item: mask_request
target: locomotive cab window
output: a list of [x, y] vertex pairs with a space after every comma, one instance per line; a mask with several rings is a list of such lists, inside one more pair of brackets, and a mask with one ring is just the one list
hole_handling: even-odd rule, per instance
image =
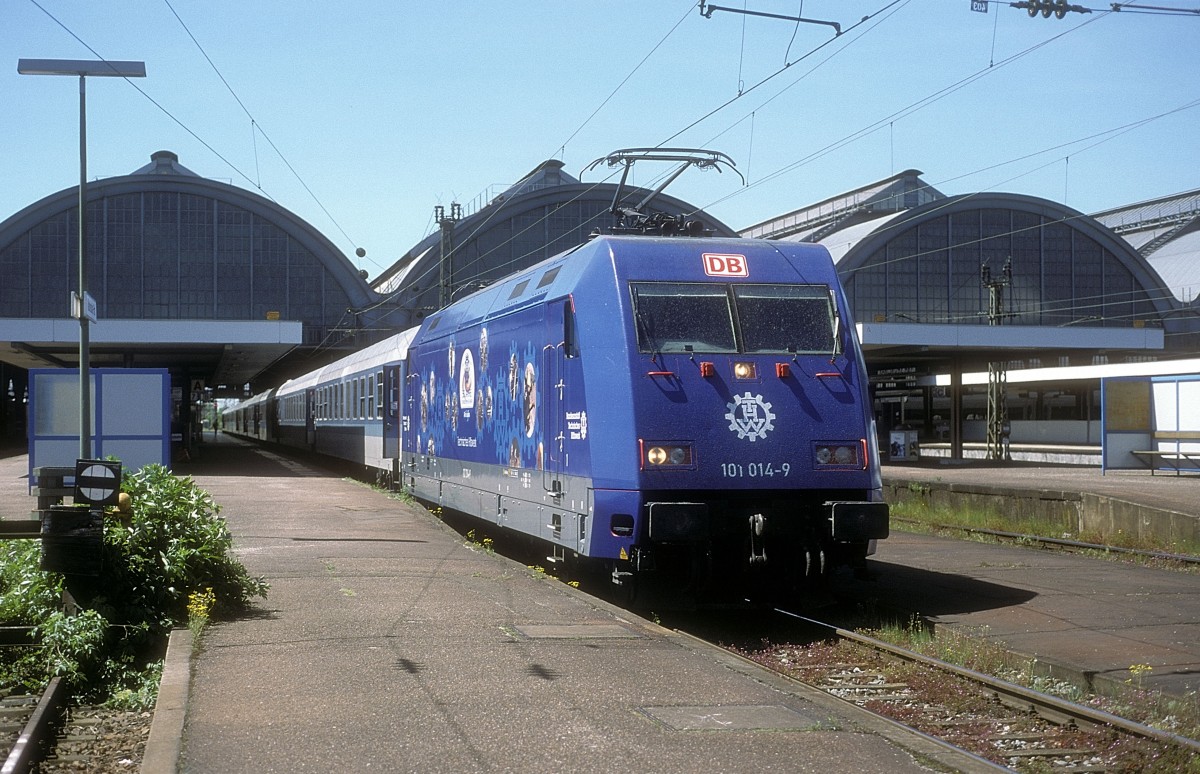
[[805, 353], [830, 353], [835, 349], [836, 314], [828, 286], [819, 285], [733, 285], [709, 283], [630, 282], [639, 351], [646, 353], [676, 352], [768, 354]]
[[640, 352], [736, 352], [733, 322], [727, 289], [724, 285], [701, 283], [637, 283], [630, 284], [631, 289], [639, 348]]
[[742, 353], [830, 353], [834, 346], [834, 333], [832, 301], [827, 287], [811, 285], [737, 285], [732, 287], [741, 337]]

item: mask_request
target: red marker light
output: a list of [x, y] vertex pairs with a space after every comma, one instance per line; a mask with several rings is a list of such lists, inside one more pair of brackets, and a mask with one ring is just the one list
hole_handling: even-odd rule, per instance
[[702, 361], [699, 365], [701, 377], [710, 378], [715, 376], [715, 365], [711, 362]]
[[790, 364], [785, 362], [776, 363], [776, 373], [777, 377], [782, 379], [790, 376]]

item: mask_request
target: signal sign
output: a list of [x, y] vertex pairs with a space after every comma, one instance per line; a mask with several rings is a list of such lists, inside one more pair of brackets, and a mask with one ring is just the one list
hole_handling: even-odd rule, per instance
[[704, 253], [702, 257], [705, 273], [710, 276], [723, 276], [748, 277], [748, 266], [744, 255]]
[[121, 480], [121, 463], [116, 461], [79, 459], [76, 463], [74, 499], [76, 503], [104, 506], [117, 504]]

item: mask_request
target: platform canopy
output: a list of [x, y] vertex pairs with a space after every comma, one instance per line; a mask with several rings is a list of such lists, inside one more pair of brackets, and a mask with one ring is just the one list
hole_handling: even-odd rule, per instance
[[[90, 365], [94, 367], [176, 367], [205, 376], [211, 385], [242, 386], [286, 355], [302, 342], [302, 324], [296, 321], [142, 320], [101, 320], [89, 327], [91, 342]], [[56, 366], [78, 368], [78, 324], [72, 319], [0, 319], [0, 361], [26, 369]]]

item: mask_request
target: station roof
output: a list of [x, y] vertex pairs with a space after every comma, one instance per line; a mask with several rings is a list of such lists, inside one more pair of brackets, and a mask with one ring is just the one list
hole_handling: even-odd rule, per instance
[[[742, 236], [822, 243], [829, 251], [850, 295], [866, 360], [874, 368], [915, 367], [923, 372], [985, 368], [990, 361], [1042, 363], [1143, 360], [1184, 355], [1167, 349], [1168, 333], [1181, 328], [1179, 288], [1191, 282], [1191, 299], [1197, 295], [1194, 267], [1200, 252], [1200, 192], [1135, 205], [1091, 218], [1059, 203], [1020, 194], [985, 192], [948, 196], [921, 181], [918, 170], [907, 171], [740, 230]], [[1067, 264], [1067, 274], [1016, 274], [1007, 295], [1020, 291], [1029, 318], [1014, 313], [993, 326], [986, 324], [987, 290], [979, 291], [981, 267], [998, 258], [991, 268], [998, 275], [1006, 253], [1018, 246], [1008, 235], [1024, 235], [1032, 225], [1039, 228], [1050, 225], [1077, 233], [1077, 240], [1103, 252], [1107, 275], [1119, 265], [1133, 288], [1130, 317], [1104, 320], [1097, 301], [1077, 298], [1081, 287], [1101, 287], [1099, 278], [1089, 285], [1075, 277], [1081, 270]], [[915, 259], [902, 272], [891, 269], [917, 257], [943, 284], [910, 286], [919, 282]], [[1046, 266], [1046, 243], [1026, 240], [1019, 245], [1027, 257], [1033, 249], [1033, 266]], [[981, 230], [983, 216], [1013, 225], [996, 229], [999, 245], [986, 244], [993, 238]], [[865, 309], [856, 302], [853, 288], [857, 279], [870, 273]], [[946, 297], [946, 278], [953, 274], [956, 296]], [[951, 222], [963, 224], [959, 244], [952, 232]], [[1058, 247], [1056, 270], [1062, 272], [1064, 248]], [[1046, 286], [1061, 276], [1062, 287]], [[975, 320], [965, 313], [975, 304]], [[1042, 307], [1055, 310], [1043, 316]]]
[[[183, 165], [172, 151], [157, 151], [144, 166], [127, 175], [88, 182], [89, 292], [97, 303], [98, 321], [89, 326], [91, 365], [98, 367], [164, 367], [186, 371], [192, 377], [238, 388], [280, 365], [291, 351], [323, 341], [348, 307], [364, 307], [378, 298], [348, 258], [310, 224], [274, 202], [251, 191], [200, 176]], [[0, 262], [5, 268], [5, 287], [0, 294], [0, 361], [21, 367], [78, 367], [79, 322], [67, 316], [69, 292], [76, 290], [78, 188], [72, 187], [47, 196], [0, 222]]]
[[1179, 302], [1193, 306], [1200, 305], [1200, 277], [1195, 269], [1200, 262], [1200, 189], [1154, 199], [1098, 213], [1092, 216], [1111, 229], [1136, 249], [1158, 273]]

